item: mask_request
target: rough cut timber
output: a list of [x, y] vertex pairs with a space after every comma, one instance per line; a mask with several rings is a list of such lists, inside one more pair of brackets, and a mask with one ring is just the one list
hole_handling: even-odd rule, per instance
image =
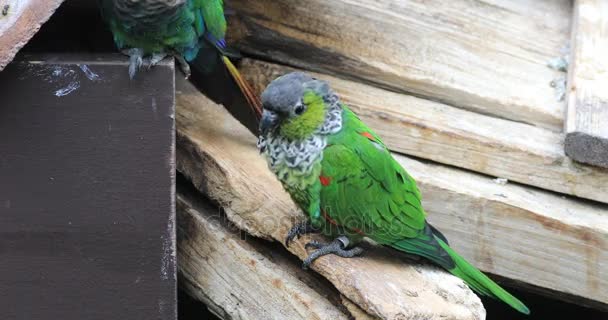
[[0, 72], [13, 59], [15, 55], [32, 37], [49, 18], [64, 0], [6, 0], [0, 2]]
[[[303, 217], [279, 183], [269, 171], [265, 162], [259, 155], [255, 146], [256, 139], [222, 107], [213, 103], [189, 84], [183, 82], [177, 87], [181, 92], [177, 118], [177, 147], [178, 170], [188, 177], [196, 187], [225, 209], [228, 219], [240, 228], [256, 236], [283, 242], [289, 228]], [[326, 278], [345, 296], [371, 315], [386, 319], [484, 319], [485, 311], [478, 297], [459, 279], [431, 265], [406, 262], [405, 258], [385, 249], [379, 248], [368, 252], [364, 257], [353, 259], [344, 259], [334, 256], [322, 257], [311, 267]], [[289, 250], [301, 259], [308, 256], [304, 248], [305, 237], [290, 245]]]
[[252, 238], [230, 226], [218, 209], [201, 200], [201, 194], [178, 191], [177, 200], [178, 242], [178, 255], [181, 285], [192, 296], [204, 302], [213, 313], [224, 319], [329, 319], [344, 320], [348, 319], [337, 292], [330, 284], [315, 277], [310, 273], [302, 272], [292, 256], [284, 250], [278, 252], [269, 247], [266, 241]]
[[245, 53], [310, 70], [319, 71], [368, 82], [400, 92], [407, 92], [477, 112], [537, 125], [562, 132], [565, 103], [555, 101], [553, 89], [548, 84], [561, 73], [546, 68], [547, 61], [557, 55], [568, 40], [571, 5], [570, 0], [474, 0], [436, 1], [390, 0], [336, 0], [332, 1], [318, 0], [303, 1], [281, 0], [232, 0], [231, 5], [238, 13], [229, 32], [235, 45]]
[[566, 154], [575, 160], [578, 161], [608, 168], [608, 0], [577, 0], [574, 7], [573, 28], [571, 44], [572, 50], [569, 68], [567, 117], [565, 127], [566, 134], [565, 149]]
[[355, 320], [378, 320], [379, 318], [371, 316], [364, 311], [359, 308], [359, 306], [358, 306], [347, 298], [343, 296], [341, 296], [342, 300], [342, 303], [347, 310], [354, 319]]
[[[564, 135], [529, 125], [483, 115], [427, 100], [321, 74], [314, 73], [315, 77], [329, 81], [332, 87], [349, 106], [369, 125], [384, 138], [391, 150], [511, 180], [541, 188], [604, 202], [608, 202], [608, 170], [575, 163], [565, 155], [563, 148]], [[241, 72], [260, 93], [269, 82], [279, 76], [296, 69], [246, 58], [241, 65]]]
[[[444, 231], [457, 251], [483, 270], [540, 287], [584, 298], [589, 302], [607, 306], [608, 300], [608, 205], [591, 205], [583, 201], [570, 200], [554, 194], [512, 184], [502, 185], [494, 183], [491, 178], [443, 166], [427, 164], [402, 156], [395, 156], [418, 181], [423, 194], [424, 205], [432, 222]], [[178, 169], [191, 179], [198, 188], [225, 208], [229, 219], [252, 234], [281, 241], [293, 221], [302, 217], [257, 152], [254, 138], [221, 108], [182, 84], [178, 87], [183, 91], [177, 95]], [[322, 258], [313, 266], [325, 276], [349, 299], [371, 314], [382, 317], [400, 312], [389, 306], [417, 306], [418, 300], [390, 286], [377, 287], [378, 278], [375, 287], [365, 287], [368, 280], [352, 270], [371, 268], [395, 279], [406, 276], [406, 283], [390, 281], [402, 288], [416, 288], [421, 276], [429, 276], [428, 272], [410, 274], [412, 268], [400, 259], [389, 258], [393, 251], [380, 250], [380, 253], [369, 252], [365, 258], [345, 260], [333, 257]], [[289, 248], [300, 257], [304, 256], [301, 239], [297, 245]], [[432, 280], [433, 285], [448, 280], [442, 272], [435, 272], [442, 279]]]

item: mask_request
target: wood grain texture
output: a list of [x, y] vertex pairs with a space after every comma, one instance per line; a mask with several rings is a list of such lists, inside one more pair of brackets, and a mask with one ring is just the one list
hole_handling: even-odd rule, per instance
[[178, 190], [177, 200], [178, 242], [178, 254], [181, 286], [192, 296], [204, 302], [217, 315], [223, 319], [326, 319], [347, 320], [347, 315], [340, 308], [344, 309], [341, 305], [337, 291], [328, 283], [317, 278], [311, 273], [304, 272], [300, 269], [299, 261], [284, 250], [277, 252], [276, 248], [270, 248], [266, 241], [252, 239], [243, 232], [231, 227], [218, 208], [200, 200], [200, 194], [189, 194]]
[[43, 23], [45, 23], [64, 0], [8, 0], [0, 2], [0, 72], [13, 59], [16, 54], [33, 36], [40, 28]]
[[177, 319], [174, 190], [175, 167], [174, 112], [174, 66], [172, 60], [164, 60], [144, 77], [131, 81], [126, 71], [128, 62], [121, 55], [96, 55], [93, 59], [77, 56], [54, 55], [50, 57], [32, 57], [26, 61], [15, 61], [0, 73], [0, 181], [0, 307], [3, 319], [41, 320], [46, 319], [162, 319], [173, 320]]
[[574, 9], [571, 59], [569, 67], [567, 120], [565, 126], [566, 135], [565, 151], [568, 156], [578, 161], [608, 168], [608, 6], [608, 0], [576, 0]]
[[[190, 179], [195, 186], [224, 209], [229, 220], [252, 235], [283, 242], [288, 231], [295, 222], [304, 218], [269, 170], [255, 147], [256, 139], [222, 107], [213, 103], [187, 83], [178, 84], [177, 142], [178, 170]], [[443, 319], [485, 319], [485, 312], [478, 297], [459, 279], [431, 265], [407, 262], [403, 257], [383, 248], [368, 251], [364, 257], [353, 259], [345, 259], [330, 255], [320, 258], [311, 267], [326, 278], [345, 296], [371, 315], [386, 319], [404, 318], [409, 319], [421, 318], [434, 320]], [[301, 259], [307, 256], [304, 244], [309, 238], [303, 237], [287, 248]]]
[[354, 303], [347, 298], [341, 295], [341, 299], [342, 303], [346, 308], [347, 309], [354, 320], [378, 320], [379, 318], [371, 316], [364, 311], [362, 310]]
[[[584, 298], [588, 302], [606, 306], [608, 301], [608, 205], [591, 205], [586, 202], [564, 198], [555, 194], [513, 184], [500, 185], [491, 178], [444, 166], [424, 163], [404, 156], [394, 155], [418, 182], [422, 192], [424, 206], [429, 215], [429, 220], [447, 235], [455, 249], [475, 265], [488, 272], [536, 286]], [[183, 87], [178, 96], [178, 169], [186, 174], [198, 188], [218, 202], [225, 208], [231, 221], [257, 235], [281, 241], [293, 221], [301, 216], [255, 149], [255, 139], [220, 107], [210, 103], [202, 96]], [[410, 274], [411, 266], [395, 257], [395, 252], [384, 250], [369, 251], [364, 258], [342, 259], [331, 256], [319, 260], [313, 267], [326, 277], [349, 299], [372, 315], [383, 317], [400, 313], [393, 308], [421, 307], [423, 291], [415, 298], [404, 293], [416, 288], [421, 276], [426, 277], [431, 274], [426, 271]], [[426, 285], [431, 286], [450, 279], [440, 272], [431, 273], [439, 277]], [[291, 250], [300, 257], [304, 256], [301, 239]], [[374, 270], [375, 275], [362, 275], [354, 270]], [[388, 285], [378, 286], [388, 280], [399, 289]], [[407, 279], [406, 284], [394, 279]], [[454, 307], [450, 312], [463, 312]]]
[[[396, 93], [366, 85], [314, 72], [315, 77], [326, 80], [346, 104], [380, 135], [391, 150], [498, 177], [554, 191], [603, 202], [608, 202], [608, 170], [575, 163], [565, 155], [563, 148], [564, 135], [529, 125], [483, 115], [408, 95]], [[260, 93], [268, 83], [277, 77], [295, 69], [275, 64], [248, 59], [241, 63], [241, 71]]]
[[563, 129], [564, 103], [555, 101], [553, 89], [548, 85], [559, 73], [546, 67], [546, 62], [557, 55], [568, 40], [571, 5], [569, 0], [527, 0], [507, 1], [469, 0], [443, 1], [347, 0], [327, 1], [263, 0], [257, 1], [235, 0], [230, 3], [237, 13], [229, 32], [234, 44], [245, 53], [309, 70], [318, 71], [355, 79], [400, 92], [408, 92], [476, 112], [536, 125], [558, 131]]

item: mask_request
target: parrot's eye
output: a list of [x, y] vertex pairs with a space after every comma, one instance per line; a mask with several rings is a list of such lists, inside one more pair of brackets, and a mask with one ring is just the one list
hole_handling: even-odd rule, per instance
[[302, 104], [301, 104], [297, 106], [296, 107], [294, 110], [295, 114], [300, 115], [305, 111], [305, 106]]

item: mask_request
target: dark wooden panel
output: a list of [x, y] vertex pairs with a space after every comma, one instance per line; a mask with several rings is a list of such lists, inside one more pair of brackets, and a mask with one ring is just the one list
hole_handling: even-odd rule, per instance
[[176, 319], [176, 285], [174, 211], [174, 69], [173, 62], [164, 62], [132, 81], [128, 79], [126, 62], [123, 56], [108, 56], [88, 61], [66, 56], [54, 56], [53, 61], [43, 58], [28, 58], [29, 62], [13, 62], [0, 75], [0, 310], [4, 319]]

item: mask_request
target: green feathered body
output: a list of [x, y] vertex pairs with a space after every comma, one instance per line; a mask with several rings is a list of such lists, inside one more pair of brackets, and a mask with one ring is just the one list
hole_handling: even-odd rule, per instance
[[165, 53], [180, 54], [188, 61], [192, 61], [202, 48], [223, 47], [226, 27], [222, 0], [101, 0], [102, 15], [109, 25], [114, 37], [115, 43], [119, 49], [138, 48], [143, 50], [145, 55], [151, 55], [157, 53]]
[[[132, 79], [137, 71], [144, 63], [144, 57], [148, 66], [156, 64], [166, 56], [175, 56], [186, 76], [190, 76], [192, 67], [198, 74], [209, 75], [223, 75], [214, 72], [218, 70], [217, 66], [223, 65], [238, 86], [255, 118], [259, 119], [261, 108], [259, 100], [252, 89], [226, 55], [225, 35], [227, 26], [224, 14], [223, 0], [99, 0], [102, 15], [110, 28], [117, 48], [130, 57], [129, 74]], [[238, 102], [231, 104], [238, 106]]]
[[308, 108], [302, 115], [284, 121], [276, 132], [260, 138], [259, 145], [262, 153], [266, 155], [270, 167], [297, 204], [308, 214], [313, 224], [322, 229], [327, 236], [345, 235], [355, 242], [364, 237], [368, 237], [381, 244], [407, 253], [421, 256], [439, 265], [462, 279], [478, 293], [500, 299], [523, 313], [529, 313], [527, 307], [466, 261], [449, 247], [444, 236], [426, 222], [421, 202], [421, 195], [415, 181], [392, 156], [380, 138], [333, 95], [322, 97], [308, 90], [304, 95], [303, 102]]

